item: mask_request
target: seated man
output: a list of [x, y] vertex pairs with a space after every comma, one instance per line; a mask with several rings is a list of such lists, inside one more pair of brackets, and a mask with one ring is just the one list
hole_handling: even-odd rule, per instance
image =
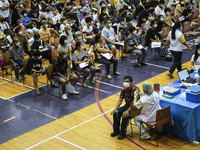
[[129, 29], [132, 27], [132, 22], [133, 24], [132, 18], [130, 16], [126, 18], [126, 24], [124, 26], [123, 31], [124, 39], [128, 39], [126, 38], [128, 37], [130, 33]]
[[137, 59], [137, 65], [138, 67], [142, 67], [144, 65], [148, 65], [145, 63], [145, 59], [147, 54], [147, 49], [143, 47], [141, 43], [142, 43], [141, 39], [137, 36], [137, 31], [135, 27], [131, 27], [129, 31], [130, 31], [130, 33], [127, 39], [126, 52], [129, 53], [134, 53], [138, 54]]
[[[116, 57], [116, 46], [120, 46], [121, 45], [116, 44], [115, 41], [119, 42], [120, 44], [121, 42], [118, 37], [115, 33], [114, 29], [112, 28], [112, 24], [110, 20], [108, 18], [105, 22], [106, 26], [104, 27], [102, 31], [102, 35], [104, 39], [105, 40], [107, 45], [112, 52], [115, 57]], [[122, 45], [121, 47], [122, 53], [123, 51], [123, 46]], [[123, 53], [122, 54], [123, 57]]]
[[9, 50], [9, 56], [11, 64], [11, 67], [14, 69], [16, 78], [15, 81], [18, 82], [19, 82], [19, 74], [20, 74], [21, 77], [24, 78], [24, 72], [22, 69], [20, 73], [19, 73], [19, 69], [24, 67], [23, 58], [24, 60], [24, 52], [21, 46], [20, 47], [20, 42], [18, 38], [16, 37], [14, 37], [13, 40], [13, 45]]
[[160, 0], [159, 4], [156, 6], [155, 11], [154, 11], [157, 17], [160, 15], [164, 16], [165, 15], [165, 11], [163, 10], [165, 10], [164, 5], [165, 1], [164, 0]]
[[[67, 95], [65, 91], [67, 90], [70, 94], [79, 94], [79, 92], [75, 91], [73, 85], [74, 87], [78, 79], [78, 76], [71, 73], [69, 73], [69, 70], [67, 58], [64, 58], [64, 55], [67, 53], [63, 50], [60, 50], [58, 53], [59, 56], [54, 60], [53, 65], [53, 78], [56, 82], [61, 83], [61, 88], [63, 93], [62, 96], [63, 100], [67, 100], [68, 99]], [[71, 83], [68, 82], [71, 80]]]
[[[141, 125], [141, 133], [144, 134], [140, 137], [141, 139], [142, 140], [149, 139], [150, 137], [150, 136], [146, 131], [144, 125], [141, 123], [144, 122], [148, 123], [155, 122], [156, 120], [156, 114], [157, 110], [161, 109], [159, 102], [160, 102], [160, 97], [158, 93], [156, 92], [154, 92], [152, 85], [148, 82], [146, 82], [142, 84], [143, 92], [144, 92], [144, 96], [136, 102], [134, 106], [133, 107], [138, 109], [142, 108], [141, 113], [140, 115], [135, 117], [134, 120], [139, 129]], [[130, 110], [129, 108], [128, 113]], [[126, 117], [125, 115], [124, 117]]]
[[117, 19], [117, 21], [119, 25], [119, 32], [122, 28], [123, 30], [124, 25], [126, 24], [125, 19], [125, 12], [123, 8], [119, 10], [119, 15]]
[[[123, 139], [126, 135], [126, 129], [128, 122], [129, 117], [128, 116], [130, 110], [130, 106], [131, 102], [133, 102], [135, 96], [136, 98], [137, 100], [139, 97], [139, 95], [136, 97], [136, 93], [138, 93], [140, 92], [137, 86], [132, 85], [132, 82], [133, 80], [131, 76], [126, 76], [124, 77], [124, 81], [123, 83], [124, 87], [121, 92], [120, 97], [114, 109], [111, 113], [111, 115], [113, 115], [113, 131], [111, 134], [112, 137], [119, 135], [117, 139]], [[126, 104], [124, 106], [120, 107], [120, 106], [122, 103], [123, 99], [125, 99]], [[120, 129], [119, 131], [120, 122], [121, 118], [122, 116], [121, 131]], [[123, 116], [121, 115], [125, 116], [126, 117], [122, 117]]]
[[145, 23], [147, 19], [147, 14], [148, 14], [150, 10], [150, 6], [152, 6], [150, 4], [146, 3], [144, 8], [139, 15], [139, 24], [137, 25], [141, 26], [141, 24]]
[[36, 89], [35, 93], [39, 95], [41, 94], [38, 88], [38, 76], [42, 75], [40, 74], [44, 74], [46, 73], [45, 69], [44, 71], [42, 67], [42, 62], [40, 58], [39, 60], [39, 58], [41, 54], [39, 51], [35, 51], [33, 55], [34, 55], [34, 57], [30, 57], [27, 63], [27, 67], [26, 70], [27, 74], [31, 75], [33, 77], [33, 81], [35, 89]]

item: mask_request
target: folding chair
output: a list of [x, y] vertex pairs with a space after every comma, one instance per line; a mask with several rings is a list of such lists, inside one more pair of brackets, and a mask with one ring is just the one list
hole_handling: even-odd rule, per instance
[[176, 17], [174, 16], [175, 8], [173, 5], [171, 8], [171, 14], [170, 12], [171, 18], [172, 18]]
[[167, 37], [171, 29], [170, 30], [170, 26], [167, 26], [162, 28], [163, 36], [163, 41], [166, 41], [167, 39]]
[[58, 54], [58, 49], [55, 49], [51, 51], [52, 61], [53, 64], [54, 59], [57, 58]]
[[[145, 124], [150, 126], [150, 127], [155, 129], [156, 136], [157, 140], [157, 145], [156, 145], [145, 140], [142, 140], [145, 142], [153, 145], [157, 147], [158, 147], [158, 146], [157, 130], [156, 129], [168, 123], [171, 123], [171, 125], [175, 125], [174, 124], [172, 117], [170, 115], [170, 104], [168, 107], [161, 109], [156, 112], [156, 122], [151, 123], [147, 123], [143, 122]], [[140, 125], [140, 138], [141, 136], [141, 123]]]
[[55, 38], [54, 40], [54, 44], [56, 50], [57, 49], [59, 44], [59, 38]]
[[[12, 70], [11, 71], [11, 79], [13, 83], [12, 71], [15, 70], [11, 67], [10, 63], [9, 54], [7, 53], [3, 53], [3, 68], [8, 69]], [[5, 81], [4, 77], [4, 73], [3, 72], [5, 71], [2, 71], [2, 77]], [[10, 81], [9, 79], [8, 81]]]
[[145, 23], [143, 23], [141, 24], [142, 30], [142, 35], [146, 34], [145, 33], [145, 27], [144, 29]]
[[[188, 21], [184, 22], [184, 34], [187, 35], [192, 35], [194, 39], [195, 36], [200, 34], [200, 32], [195, 32], [191, 31], [190, 22], [191, 21]], [[193, 41], [193, 43], [194, 43], [194, 42]]]
[[192, 21], [197, 22], [198, 22], [199, 10], [194, 10], [194, 12], [192, 16]]
[[200, 29], [200, 17], [198, 17], [198, 29]]

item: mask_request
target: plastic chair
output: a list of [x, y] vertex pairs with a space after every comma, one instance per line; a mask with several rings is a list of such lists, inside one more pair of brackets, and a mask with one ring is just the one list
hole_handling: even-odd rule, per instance
[[162, 28], [163, 36], [163, 41], [166, 41], [167, 39], [167, 37], [171, 29], [170, 30], [170, 26], [167, 26]]
[[198, 17], [198, 29], [200, 29], [200, 17]]
[[56, 50], [57, 49], [59, 45], [59, 38], [55, 38], [54, 40], [54, 44]]
[[[170, 115], [170, 104], [168, 107], [158, 110], [157, 109], [156, 116], [156, 122], [151, 123], [147, 123], [143, 122], [145, 124], [150, 126], [150, 127], [155, 129], [156, 136], [157, 138], [157, 131], [156, 129], [168, 123], [171, 123], [171, 125], [175, 125], [174, 124], [172, 117]], [[157, 147], [158, 147], [158, 137], [157, 139], [157, 145], [151, 143], [145, 140], [142, 140], [145, 142], [153, 145]], [[140, 126], [140, 137], [141, 135], [141, 124]]]
[[170, 14], [173, 19], [174, 17], [175, 7], [173, 7], [175, 6], [171, 7], [171, 13]]
[[[11, 67], [10, 63], [9, 54], [7, 53], [3, 53], [3, 68], [8, 69], [12, 70], [11, 71], [11, 79], [13, 83], [12, 71], [15, 70]], [[4, 80], [4, 74], [2, 70], [2, 77]], [[9, 81], [9, 80], [8, 79], [8, 81]]]
[[126, 40], [124, 38], [123, 29], [120, 30], [121, 37], [121, 41], [122, 41]]
[[142, 35], [146, 34], [145, 33], [145, 27], [144, 29], [145, 23], [143, 23], [141, 24], [142, 30]]
[[194, 12], [192, 16], [192, 21], [197, 22], [198, 20], [199, 10], [194, 10]]
[[58, 49], [54, 49], [56, 50], [52, 50], [51, 52], [52, 60], [52, 64], [55, 59], [56, 57], [57, 59], [58, 53]]
[[192, 32], [191, 29], [190, 25], [190, 21], [186, 21], [185, 23], [184, 21], [184, 34], [188, 35], [192, 35], [194, 39], [195, 36], [200, 34], [200, 32]]

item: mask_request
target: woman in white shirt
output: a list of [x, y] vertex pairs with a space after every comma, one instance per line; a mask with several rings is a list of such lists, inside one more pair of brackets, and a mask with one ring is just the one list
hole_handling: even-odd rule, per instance
[[60, 37], [58, 49], [58, 51], [62, 51], [63, 50], [67, 52], [67, 55], [64, 57], [68, 57], [66, 58], [71, 61], [72, 56], [71, 51], [71, 50], [68, 45], [68, 41], [67, 38], [68, 40], [67, 36], [63, 35]]
[[192, 55], [191, 60], [191, 67], [192, 69], [190, 71], [191, 74], [192, 72], [199, 69], [200, 67], [200, 45], [199, 43], [196, 47], [196, 49], [195, 54]]
[[172, 75], [176, 68], [179, 72], [182, 68], [181, 59], [182, 61], [183, 45], [185, 45], [191, 52], [192, 50], [193, 49], [189, 47], [185, 40], [184, 35], [180, 30], [181, 30], [182, 24], [183, 23], [177, 22], [176, 22], [172, 29], [173, 30], [169, 32], [166, 43], [165, 44], [162, 48], [166, 48], [166, 47], [169, 43], [170, 41], [170, 49], [172, 54], [174, 58], [172, 66], [171, 65], [169, 72], [166, 74], [169, 78], [170, 76], [170, 80], [171, 79], [175, 77], [173, 76]]

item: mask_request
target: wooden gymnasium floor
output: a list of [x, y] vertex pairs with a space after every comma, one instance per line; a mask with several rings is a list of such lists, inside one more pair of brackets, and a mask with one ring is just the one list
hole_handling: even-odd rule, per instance
[[[48, 94], [46, 90], [46, 85], [40, 84], [42, 95], [37, 95], [29, 88], [22, 86], [22, 80], [18, 83], [11, 83], [6, 80], [4, 80], [0, 76], [0, 145], [0, 150], [21, 150], [25, 149], [40, 150], [74, 150], [78, 149], [99, 150], [124, 150], [147, 149], [151, 150], [160, 149], [167, 149], [196, 150], [200, 149], [200, 146], [195, 146], [191, 143], [176, 138], [172, 138], [165, 136], [160, 139], [158, 148], [139, 140], [139, 129], [136, 127], [132, 128], [134, 133], [133, 138], [128, 137], [122, 140], [117, 140], [117, 138], [110, 137], [110, 133], [112, 132], [112, 117], [110, 113], [115, 106], [119, 96], [123, 81], [123, 77], [130, 74], [133, 78], [133, 83], [141, 89], [142, 82], [160, 83], [161, 86], [165, 85], [170, 81], [173, 81], [178, 79], [176, 72], [174, 74], [175, 78], [171, 80], [166, 76], [167, 71], [172, 63], [162, 60], [158, 55], [156, 61], [149, 50], [146, 61], [149, 65], [142, 68], [137, 68], [134, 63], [130, 63], [131, 59], [125, 59], [125, 64], [131, 65], [131, 67], [122, 65], [122, 61], [119, 59], [118, 67], [118, 71], [123, 74], [120, 76], [113, 76], [112, 81], [98, 76], [95, 85], [92, 85], [87, 81], [89, 88], [84, 88], [80, 86], [81, 79], [79, 79], [78, 84], [75, 86], [78, 91], [80, 91], [80, 95], [69, 95], [67, 102]], [[189, 50], [184, 50], [183, 59], [183, 67], [190, 69], [190, 61], [191, 56], [194, 52], [195, 47], [193, 45], [193, 52], [189, 52]], [[32, 79], [28, 75], [25, 84], [30, 87], [33, 87]], [[105, 75], [104, 66], [101, 66], [101, 71], [96, 73], [98, 75]], [[58, 95], [58, 89], [52, 87], [51, 94]], [[46, 83], [46, 76], [42, 76], [38, 79]], [[131, 132], [130, 125], [127, 129], [127, 133]], [[10, 80], [10, 75], [5, 77]], [[182, 146], [176, 146], [182, 144]]]

